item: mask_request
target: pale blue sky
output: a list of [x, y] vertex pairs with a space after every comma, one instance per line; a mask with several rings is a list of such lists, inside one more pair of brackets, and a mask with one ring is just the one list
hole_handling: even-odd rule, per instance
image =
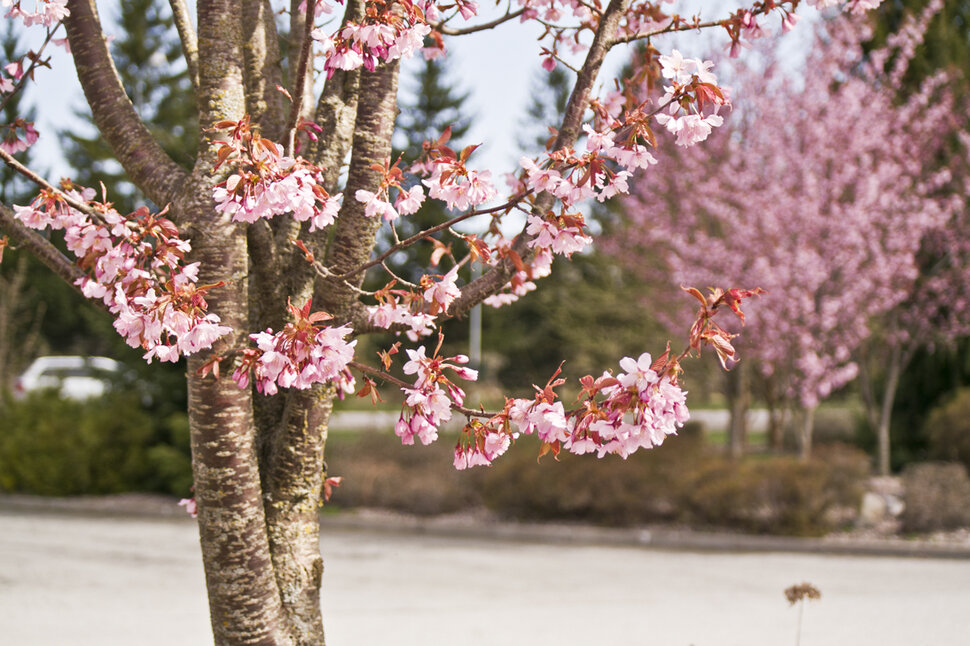
[[[472, 94], [471, 102], [476, 118], [468, 138], [470, 142], [484, 144], [474, 165], [481, 168], [491, 168], [496, 175], [513, 170], [518, 157], [517, 139], [533, 83], [540, 66], [540, 44], [535, 40], [540, 32], [536, 25], [512, 22], [497, 30], [450, 39], [449, 46], [460, 86]], [[73, 117], [72, 107], [80, 106], [83, 99], [74, 74], [72, 60], [62, 49], [54, 47], [51, 70], [42, 69], [38, 72], [36, 85], [29, 91], [29, 100], [38, 105], [38, 128], [41, 134], [35, 152], [36, 158], [54, 180], [70, 172], [60, 155], [56, 134], [58, 129], [84, 126]], [[725, 3], [711, 0], [687, 0], [678, 3], [682, 14], [689, 15], [700, 8], [706, 17], [723, 17], [727, 11]], [[701, 55], [712, 46], [702, 44], [696, 33], [678, 37], [686, 56]], [[611, 76], [623, 63], [624, 51], [612, 52], [600, 80], [601, 87], [610, 83]], [[116, 3], [99, 3], [103, 14], [109, 15]], [[797, 28], [805, 36], [811, 31], [806, 19]], [[717, 42], [726, 40], [721, 34], [710, 35]], [[802, 40], [796, 35], [788, 35], [794, 41]], [[484, 8], [490, 3], [482, 2]]]

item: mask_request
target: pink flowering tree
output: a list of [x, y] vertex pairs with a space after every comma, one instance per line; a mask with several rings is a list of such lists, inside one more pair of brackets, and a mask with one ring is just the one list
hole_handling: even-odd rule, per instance
[[[663, 146], [672, 158], [638, 180], [628, 204], [629, 225], [604, 244], [616, 250], [654, 286], [732, 281], [753, 282], [769, 292], [757, 305], [743, 347], [783, 400], [803, 411], [801, 441], [803, 455], [811, 449], [812, 412], [830, 393], [857, 377], [863, 351], [883, 357], [888, 377], [872, 425], [880, 430], [880, 470], [888, 469], [888, 416], [899, 374], [917, 346], [939, 334], [950, 335], [963, 329], [956, 321], [965, 320], [965, 252], [959, 254], [961, 201], [955, 188], [952, 169], [939, 163], [954, 134], [953, 103], [941, 74], [927, 80], [919, 91], [899, 104], [895, 91], [929, 19], [942, 3], [934, 1], [883, 48], [864, 60], [861, 45], [869, 34], [864, 24], [842, 21], [821, 25], [804, 70], [797, 78], [781, 69], [777, 50], [767, 49], [764, 58], [736, 68], [732, 81], [735, 106], [728, 125], [702, 148], [682, 148], [680, 138]], [[925, 253], [941, 261], [934, 270], [920, 267]], [[668, 322], [683, 325], [688, 313], [674, 310]], [[642, 262], [643, 254], [662, 255], [659, 267]], [[892, 68], [883, 71], [891, 55]]]
[[[117, 78], [93, 0], [4, 0], [8, 18], [47, 32], [46, 43], [67, 46], [98, 129], [133, 183], [160, 209], [118, 213], [107, 196], [65, 180], [55, 187], [10, 157], [37, 137], [31, 123], [8, 123], [0, 157], [41, 190], [31, 203], [0, 206], [1, 244], [26, 249], [112, 315], [118, 332], [150, 362], [189, 357], [189, 415], [196, 498], [184, 502], [198, 519], [215, 643], [316, 644], [323, 642], [318, 508], [338, 481], [325, 473], [324, 450], [333, 402], [350, 393], [375, 396], [381, 387], [399, 388], [404, 402], [395, 431], [404, 444], [435, 442], [440, 424], [459, 414], [467, 419], [453, 453], [456, 468], [487, 464], [501, 455], [520, 434], [538, 434], [544, 451], [628, 455], [658, 445], [689, 417], [678, 379], [681, 359], [709, 344], [727, 364], [736, 360], [730, 334], [714, 318], [725, 307], [741, 316], [740, 301], [758, 290], [690, 291], [700, 303], [681, 350], [621, 359], [618, 370], [584, 378], [576, 403], [560, 400], [555, 375], [530, 398], [511, 398], [496, 412], [467, 406], [462, 383], [477, 377], [464, 356], [441, 356], [440, 324], [483, 301], [498, 305], [522, 296], [549, 270], [551, 256], [580, 253], [591, 241], [579, 204], [624, 193], [632, 172], [653, 165], [654, 127], [669, 130], [683, 146], [701, 142], [721, 123], [728, 101], [710, 63], [655, 49], [664, 34], [714, 27], [726, 33], [726, 46], [734, 50], [772, 21], [790, 28], [799, 2], [756, 2], [711, 21], [669, 15], [661, 2], [518, 0], [493, 15], [479, 17], [476, 1], [394, 0], [294, 0], [281, 9], [290, 15], [288, 85], [284, 87], [274, 5], [266, 0], [198, 0], [194, 23], [183, 0], [170, 1], [198, 104], [200, 153], [189, 173], [168, 158], [139, 119]], [[447, 130], [425, 145], [419, 159], [393, 159], [390, 152], [401, 58], [444, 55], [446, 39], [495, 28], [512, 21], [535, 21], [543, 29], [537, 53], [546, 67], [576, 63], [573, 91], [546, 154], [522, 161], [503, 187], [490, 170], [475, 168], [475, 145], [452, 151]], [[598, 75], [607, 51], [639, 41], [648, 43], [632, 84], [599, 94]], [[430, 243], [433, 266], [415, 283], [394, 275], [384, 260]], [[403, 240], [394, 223], [413, 214], [425, 200], [440, 200], [451, 218]], [[354, 355], [357, 335], [388, 331], [400, 335], [406, 352], [387, 347], [375, 366]], [[5, 66], [2, 90], [15, 93], [46, 63], [41, 49]], [[456, 269], [471, 262], [481, 266], [481, 277], [462, 285]], [[662, 97], [644, 101], [637, 86], [664, 86]], [[377, 255], [373, 247], [382, 226], [394, 244]], [[383, 278], [376, 292], [362, 290], [365, 272]], [[477, 233], [458, 225], [476, 216], [488, 223]], [[852, 0], [845, 7], [859, 12], [874, 2]], [[517, 217], [522, 229], [510, 238], [504, 233]], [[433, 233], [449, 237], [449, 244], [428, 240]]]

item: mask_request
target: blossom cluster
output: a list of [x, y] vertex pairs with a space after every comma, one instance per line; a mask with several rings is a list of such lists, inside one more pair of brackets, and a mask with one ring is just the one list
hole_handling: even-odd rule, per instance
[[[671, 81], [671, 85], [664, 87], [665, 93], [661, 101], [668, 111], [656, 114], [657, 121], [675, 135], [677, 145], [686, 147], [705, 140], [713, 128], [723, 124], [723, 118], [718, 113], [720, 107], [729, 103], [722, 88], [718, 87], [716, 77], [710, 70], [713, 65], [712, 61], [702, 61], [698, 59], [686, 59], [675, 48], [669, 56], [659, 56], [663, 77]], [[711, 113], [704, 115], [703, 110], [707, 103], [714, 107]]]
[[437, 439], [439, 426], [451, 419], [452, 405], [462, 406], [466, 393], [443, 373], [446, 369], [462, 380], [477, 380], [478, 372], [465, 366], [469, 360], [464, 354], [446, 358], [439, 356], [440, 344], [432, 357], [427, 357], [425, 346], [420, 346], [415, 350], [407, 350], [409, 361], [405, 363], [403, 369], [405, 374], [417, 376], [413, 386], [402, 388], [405, 398], [404, 409], [395, 427], [395, 433], [400, 437], [403, 444], [412, 445], [416, 436], [426, 446]]
[[[375, 217], [382, 216], [387, 222], [393, 222], [401, 216], [406, 216], [415, 213], [421, 206], [425, 199], [424, 190], [419, 184], [415, 184], [408, 188], [403, 184], [404, 174], [399, 166], [400, 159], [393, 164], [373, 165], [372, 170], [381, 172], [381, 181], [376, 191], [360, 189], [355, 192], [355, 199], [365, 205], [364, 216], [369, 217]], [[397, 192], [397, 197], [392, 204], [390, 197], [392, 188]]]
[[[324, 68], [329, 76], [337, 70], [353, 70], [362, 67], [372, 72], [378, 63], [407, 57], [423, 48], [425, 37], [432, 35], [432, 29], [428, 23], [442, 18], [434, 0], [377, 0], [369, 3], [367, 13], [359, 22], [349, 21], [332, 34], [319, 27], [311, 31], [312, 38], [323, 46]], [[473, 0], [457, 0], [451, 7], [455, 7], [463, 18], [468, 19], [477, 14], [478, 3]]]
[[[514, 302], [537, 288], [534, 281], [550, 275], [552, 264], [552, 247], [538, 247], [532, 259], [531, 263], [516, 271], [510, 282], [497, 292], [484, 299], [483, 303], [492, 307], [500, 307]], [[508, 249], [511, 243], [507, 239], [502, 239], [496, 244], [499, 252], [496, 256], [496, 261], [502, 257], [502, 251]]]
[[430, 335], [434, 329], [438, 313], [446, 311], [448, 307], [460, 293], [456, 283], [457, 267], [442, 276], [437, 281], [430, 275], [422, 276], [423, 292], [404, 289], [394, 289], [394, 282], [375, 293], [379, 304], [368, 307], [369, 320], [375, 326], [384, 329], [390, 329], [396, 326], [403, 326], [407, 337], [412, 341]]
[[454, 464], [457, 469], [489, 464], [501, 455], [520, 434], [537, 436], [544, 445], [543, 451], [557, 453], [562, 449], [577, 454], [596, 452], [600, 458], [611, 453], [625, 458], [642, 447], [648, 449], [659, 445], [687, 421], [686, 393], [677, 385], [675, 362], [668, 362], [669, 352], [654, 363], [649, 354], [644, 353], [637, 360], [627, 356], [620, 361], [621, 372], [615, 376], [605, 372], [598, 380], [588, 376], [582, 380], [583, 390], [576, 409], [567, 411], [552, 389], [562, 381], [553, 382], [537, 392], [534, 399], [509, 399], [503, 412], [486, 422], [470, 424], [456, 446]]
[[33, 10], [25, 10], [23, 0], [0, 0], [0, 6], [9, 8], [6, 14], [8, 18], [20, 19], [25, 26], [42, 25], [48, 27], [52, 27], [69, 15], [69, 10], [67, 6], [67, 0], [35, 0]]
[[693, 287], [685, 289], [703, 303], [691, 329], [688, 350], [675, 357], [669, 348], [655, 360], [646, 352], [636, 359], [625, 357], [620, 362], [621, 372], [615, 376], [606, 371], [598, 379], [588, 375], [580, 380], [582, 389], [574, 409], [567, 411], [554, 390], [565, 382], [557, 379], [558, 371], [542, 389], [537, 387], [534, 399], [508, 399], [503, 410], [484, 421], [473, 419], [465, 427], [455, 449], [454, 464], [457, 469], [489, 464], [506, 450], [520, 434], [535, 434], [542, 442], [542, 455], [551, 451], [555, 456], [563, 449], [576, 454], [596, 452], [600, 458], [607, 454], [617, 454], [624, 458], [641, 448], [651, 448], [659, 445], [689, 419], [685, 391], [679, 387], [680, 361], [693, 350], [699, 353], [703, 346], [710, 344], [723, 359], [727, 355], [736, 363], [737, 356], [731, 344], [732, 336], [712, 320], [722, 308], [727, 307], [744, 323], [744, 315], [740, 307], [743, 300], [763, 293], [762, 289], [713, 289], [706, 297]]
[[[220, 324], [219, 316], [207, 313], [205, 294], [212, 286], [197, 286], [198, 263], [183, 265], [184, 256], [190, 249], [189, 243], [180, 239], [173, 223], [161, 214], [153, 214], [144, 206], [125, 218], [108, 205], [92, 202], [94, 190], [66, 186], [64, 192], [45, 190], [28, 206], [14, 206], [15, 217], [29, 228], [63, 230], [67, 247], [78, 259], [79, 265], [90, 272], [77, 282], [87, 298], [100, 299], [115, 316], [114, 327], [131, 347], [143, 347], [146, 360], [176, 361], [181, 355], [188, 355], [210, 347], [218, 339], [232, 330]], [[91, 213], [85, 213], [67, 204], [65, 198], [87, 203]]]
[[280, 145], [259, 137], [256, 129], [250, 129], [248, 118], [237, 122], [221, 122], [215, 126], [219, 129], [231, 129], [229, 141], [218, 141], [219, 165], [228, 162], [237, 165], [236, 171], [213, 189], [213, 198], [216, 203], [216, 210], [231, 216], [234, 221], [252, 223], [261, 218], [270, 218], [290, 212], [297, 221], [310, 223], [310, 231], [324, 228], [334, 222], [340, 209], [341, 194], [330, 196], [322, 185], [323, 179], [322, 170], [300, 158], [286, 155]]
[[242, 360], [231, 376], [241, 389], [247, 387], [252, 379], [258, 391], [268, 396], [276, 394], [279, 388], [306, 389], [317, 383], [337, 383], [346, 391], [353, 392], [355, 382], [346, 367], [353, 359], [356, 340], [345, 340], [353, 332], [349, 326], [322, 326], [321, 322], [333, 319], [329, 314], [322, 312], [310, 313], [311, 303], [309, 300], [302, 308], [290, 305], [289, 310], [294, 320], [286, 324], [283, 330], [275, 333], [270, 329], [250, 335], [257, 347], [244, 350]]
[[22, 152], [26, 150], [37, 141], [39, 135], [35, 128], [33, 123], [25, 120], [21, 118], [17, 118], [11, 123], [2, 126], [4, 133], [0, 145], [0, 149], [7, 153], [12, 155]]

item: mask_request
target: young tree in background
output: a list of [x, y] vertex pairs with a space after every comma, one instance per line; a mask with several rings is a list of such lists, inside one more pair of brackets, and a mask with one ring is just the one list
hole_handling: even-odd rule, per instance
[[[961, 232], [951, 170], [938, 163], [954, 130], [952, 97], [940, 76], [930, 79], [903, 104], [897, 105], [896, 88], [935, 5], [881, 49], [863, 61], [861, 45], [869, 34], [862, 24], [834, 23], [816, 37], [803, 79], [791, 79], [770, 56], [764, 68], [740, 68], [734, 85], [738, 94], [730, 132], [720, 133], [704, 150], [688, 148], [676, 152], [679, 163], [662, 165], [639, 181], [630, 204], [630, 226], [612, 239], [634, 267], [644, 249], [664, 248], [668, 283], [702, 284], [718, 279], [754, 281], [768, 291], [745, 338], [757, 340], [750, 349], [786, 399], [803, 410], [802, 453], [810, 451], [812, 411], [829, 393], [856, 378], [859, 352], [875, 340], [892, 374], [898, 375], [910, 355], [906, 349], [918, 335], [914, 328], [931, 324], [936, 310], [962, 308], [963, 300], [952, 299], [919, 278], [919, 253], [931, 239], [958, 240]], [[887, 468], [888, 418], [881, 420], [880, 468]], [[892, 54], [897, 56], [889, 74], [881, 74], [882, 63]], [[890, 404], [896, 383], [888, 382], [884, 393]]]
[[[924, 340], [925, 345], [917, 349], [907, 368], [899, 373], [899, 384], [892, 411], [892, 467], [897, 468], [909, 461], [925, 456], [926, 446], [924, 423], [930, 410], [939, 404], [946, 394], [970, 383], [970, 338], [935, 334]], [[905, 95], [916, 90], [925, 79], [941, 71], [945, 71], [953, 77], [952, 89], [958, 102], [965, 103], [969, 94], [967, 72], [970, 67], [970, 5], [960, 0], [946, 0], [927, 26], [926, 36], [916, 49], [899, 90]], [[873, 36], [866, 49], [878, 49], [898, 30], [905, 15], [920, 10], [927, 4], [926, 0], [900, 0], [884, 3], [872, 14]], [[868, 402], [869, 424], [875, 442], [884, 401], [878, 395], [891, 377], [878, 353], [873, 353], [872, 360], [860, 364], [864, 379], [862, 393]], [[927, 274], [926, 279], [939, 283], [932, 275], [954, 265], [969, 266], [970, 262], [962, 258], [958, 249], [940, 247], [938, 242], [923, 248], [920, 258], [921, 271]], [[953, 164], [962, 165], [961, 146], [955, 146], [947, 155], [953, 155]], [[970, 130], [970, 123], [964, 119], [963, 131]], [[957, 300], [963, 297], [954, 291], [952, 298]]]
[[[460, 381], [476, 378], [463, 356], [441, 357], [439, 339], [408, 349], [398, 377], [391, 373], [398, 347], [385, 349], [378, 368], [354, 360], [354, 335], [392, 330], [416, 341], [488, 297], [512, 294], [556, 254], [570, 256], [590, 243], [577, 203], [625, 192], [630, 171], [648, 165], [654, 125], [676, 132], [681, 143], [700, 143], [717, 124], [727, 100], [707, 62], [649, 50], [640, 79], [667, 82], [662, 113], [656, 115], [631, 92], [595, 95], [598, 73], [610, 48], [674, 32], [721, 25], [736, 48], [769, 18], [789, 24], [797, 2], [758, 2], [711, 24], [665, 15], [660, 3], [613, 0], [602, 6], [583, 4], [511, 7], [495, 20], [476, 19], [477, 5], [469, 0], [446, 5], [420, 0], [291, 3], [289, 83], [284, 88], [274, 7], [263, 0], [197, 0], [196, 35], [183, 2], [171, 1], [199, 114], [199, 151], [190, 171], [168, 155], [133, 107], [117, 74], [93, 0], [48, 0], [35, 4], [13, 2], [8, 15], [52, 30], [64, 22], [78, 77], [99, 130], [129, 178], [161, 212], [140, 208], [122, 215], [93, 190], [67, 183], [56, 189], [0, 150], [2, 160], [42, 186], [32, 204], [0, 208], [0, 224], [10, 240], [37, 255], [52, 270], [112, 313], [117, 331], [151, 361], [173, 361], [186, 354], [195, 498], [214, 638], [217, 644], [321, 644], [319, 506], [335, 483], [325, 472], [324, 453], [330, 412], [339, 393], [373, 394], [379, 379], [400, 388], [406, 399], [395, 431], [405, 443], [435, 441], [439, 425], [460, 413], [468, 418], [454, 451], [456, 468], [487, 464], [502, 454], [518, 433], [537, 434], [545, 451], [622, 455], [658, 445], [688, 417], [678, 378], [680, 358], [710, 344], [726, 362], [736, 359], [729, 336], [713, 318], [723, 307], [735, 310], [754, 290], [691, 292], [701, 305], [684, 351], [621, 359], [619, 372], [582, 379], [580, 405], [567, 409], [557, 396], [555, 376], [530, 399], [509, 398], [502, 410], [490, 412], [465, 407]], [[400, 59], [420, 49], [426, 36], [460, 36], [522, 18], [547, 24], [541, 45], [548, 65], [569, 48], [583, 55], [551, 152], [522, 162], [515, 186], [500, 198], [489, 172], [467, 167], [474, 149], [451, 150], [445, 132], [428, 144], [426, 157], [400, 166], [391, 158]], [[415, 284], [390, 284], [373, 294], [361, 289], [368, 269], [391, 279], [380, 263], [389, 255], [414, 248], [438, 231], [447, 232], [456, 264], [481, 263], [482, 277], [460, 286], [453, 269], [443, 275], [431, 269]], [[428, 197], [448, 204], [450, 218], [373, 256], [378, 230], [412, 213]], [[503, 236], [496, 220], [514, 209], [526, 214], [525, 228], [511, 240]], [[458, 223], [485, 214], [491, 226], [474, 236], [454, 229]], [[73, 260], [41, 234], [50, 228], [61, 232]], [[422, 185], [409, 185], [403, 170], [423, 161]], [[854, 0], [846, 6], [860, 11], [874, 2]], [[318, 72], [323, 89], [313, 102]]]

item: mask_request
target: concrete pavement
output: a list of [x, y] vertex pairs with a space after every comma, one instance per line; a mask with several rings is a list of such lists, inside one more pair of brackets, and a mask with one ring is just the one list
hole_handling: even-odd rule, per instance
[[[795, 643], [797, 612], [783, 599], [784, 588], [808, 580], [822, 590], [822, 599], [805, 607], [801, 645], [960, 646], [970, 643], [970, 560], [843, 556], [775, 552], [753, 553], [696, 552], [605, 544], [595, 541], [501, 540], [400, 530], [336, 527], [330, 522], [323, 540], [325, 563], [323, 604], [330, 646], [409, 645], [614, 645], [775, 646]], [[0, 643], [15, 646], [203, 645], [211, 643], [196, 528], [190, 519], [44, 512], [0, 507]]]

